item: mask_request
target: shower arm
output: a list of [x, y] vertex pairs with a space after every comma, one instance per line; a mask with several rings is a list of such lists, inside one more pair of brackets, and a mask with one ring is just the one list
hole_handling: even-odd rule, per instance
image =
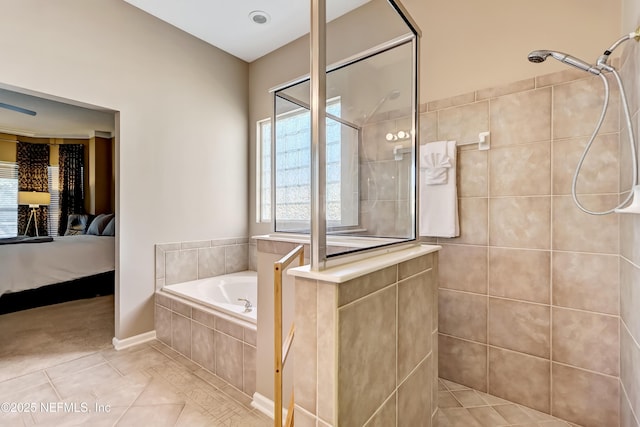
[[599, 69], [611, 72], [613, 68], [607, 64], [608, 58], [617, 47], [626, 41], [631, 39], [635, 39], [636, 41], [640, 41], [640, 26], [635, 31], [627, 34], [617, 40], [607, 49], [604, 52], [597, 60], [596, 65]]

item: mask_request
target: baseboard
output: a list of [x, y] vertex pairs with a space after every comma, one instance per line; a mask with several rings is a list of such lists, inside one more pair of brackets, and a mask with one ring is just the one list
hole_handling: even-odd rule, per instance
[[274, 418], [274, 404], [272, 400], [257, 392], [254, 392], [252, 401], [251, 406], [258, 410], [272, 419]]
[[120, 350], [156, 339], [156, 331], [155, 330], [148, 332], [120, 340], [115, 337], [113, 338], [112, 343], [116, 350]]

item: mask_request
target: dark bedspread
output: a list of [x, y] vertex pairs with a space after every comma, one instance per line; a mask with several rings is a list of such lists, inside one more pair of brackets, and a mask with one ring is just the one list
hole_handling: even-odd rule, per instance
[[48, 236], [37, 237], [25, 236], [15, 236], [17, 237], [4, 238], [0, 238], [0, 245], [16, 244], [23, 243], [37, 243], [52, 242], [54, 237]]

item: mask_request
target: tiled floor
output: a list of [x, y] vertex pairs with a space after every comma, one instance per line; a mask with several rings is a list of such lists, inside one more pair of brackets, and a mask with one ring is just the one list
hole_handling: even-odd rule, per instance
[[[272, 421], [252, 408], [249, 397], [158, 341], [119, 351], [113, 350], [111, 344], [113, 333], [113, 297], [108, 296], [45, 307], [0, 316], [0, 426], [74, 426], [79, 425], [102, 426], [245, 426], [249, 427], [272, 426]], [[439, 427], [496, 427], [500, 426], [545, 427], [568, 427], [572, 425], [544, 414], [468, 388], [446, 380], [439, 380]]]
[[99, 426], [272, 426], [272, 421], [252, 408], [248, 397], [212, 374], [193, 363], [158, 341], [119, 351], [113, 350], [111, 344], [113, 333], [113, 296], [88, 299], [0, 316], [0, 426], [74, 426], [78, 425]]
[[440, 379], [439, 386], [438, 404], [440, 408], [438, 422], [438, 427], [488, 427], [509, 426], [532, 427], [567, 427], [572, 426], [579, 427], [529, 408], [515, 404], [488, 394], [480, 392], [444, 379]]

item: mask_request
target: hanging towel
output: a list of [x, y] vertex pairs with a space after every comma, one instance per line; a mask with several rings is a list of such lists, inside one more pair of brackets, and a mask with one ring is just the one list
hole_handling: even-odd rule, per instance
[[424, 174], [424, 182], [429, 185], [440, 184], [446, 184], [448, 177], [448, 171], [452, 166], [451, 160], [447, 152], [447, 146], [443, 140], [442, 144], [438, 143], [434, 143], [439, 145], [428, 150], [426, 149], [421, 152], [420, 168]]
[[459, 229], [456, 172], [456, 141], [440, 141], [420, 145], [420, 178], [419, 183], [420, 199], [419, 224], [420, 236], [441, 237], [449, 238], [459, 236]]

